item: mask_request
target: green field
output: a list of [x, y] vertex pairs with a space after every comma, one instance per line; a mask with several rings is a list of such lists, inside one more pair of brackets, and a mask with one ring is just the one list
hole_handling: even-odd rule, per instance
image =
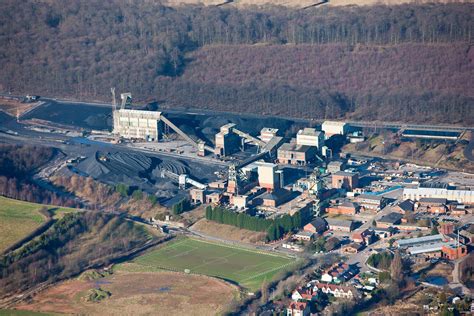
[[244, 287], [253, 291], [258, 290], [264, 280], [269, 281], [279, 272], [295, 262], [295, 259], [270, 254], [227, 245], [207, 242], [194, 239], [185, 238], [168, 244], [163, 247], [153, 251], [135, 259], [130, 263], [123, 264], [117, 268], [129, 271], [158, 271], [161, 269], [166, 269], [183, 272], [187, 268], [192, 273], [202, 274], [221, 278], [235, 282]]
[[[3, 197], [0, 197], [0, 251], [2, 251], [22, 238], [26, 236], [37, 228], [46, 221], [46, 217], [42, 215], [39, 211], [44, 205], [16, 200]], [[47, 207], [54, 212], [54, 217], [61, 217], [64, 213], [75, 211], [75, 209], [51, 206]]]

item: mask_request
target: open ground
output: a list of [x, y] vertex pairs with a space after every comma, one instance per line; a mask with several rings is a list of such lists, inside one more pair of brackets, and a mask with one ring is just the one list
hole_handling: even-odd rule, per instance
[[[29, 302], [15, 307], [20, 310], [37, 311], [49, 313], [112, 315], [201, 315], [221, 314], [230, 303], [239, 296], [237, 288], [225, 282], [204, 276], [192, 275], [167, 271], [134, 273], [119, 271], [109, 276], [90, 281], [76, 279], [63, 282], [38, 294]], [[110, 297], [98, 302], [88, 302], [86, 298], [89, 290], [100, 288], [111, 293]]]
[[171, 270], [183, 272], [187, 269], [191, 273], [203, 274], [224, 279], [235, 283], [243, 287], [253, 291], [259, 289], [262, 283], [271, 281], [276, 274], [292, 264], [294, 259], [262, 252], [221, 244], [207, 242], [194, 239], [185, 238], [168, 244], [163, 247], [137, 258], [130, 263], [126, 263], [118, 267], [119, 270], [147, 272], [148, 271], [157, 271], [161, 269]]
[[[0, 251], [2, 251], [14, 243], [32, 232], [48, 219], [46, 216], [40, 213], [40, 210], [44, 205], [16, 200], [0, 197]], [[66, 212], [74, 211], [74, 209], [50, 206], [45, 206], [53, 212], [55, 217], [59, 217]]]
[[192, 231], [196, 231], [205, 235], [239, 242], [250, 243], [256, 243], [265, 241], [266, 236], [266, 232], [256, 232], [228, 225], [216, 223], [205, 219], [202, 219], [197, 222], [191, 227]]

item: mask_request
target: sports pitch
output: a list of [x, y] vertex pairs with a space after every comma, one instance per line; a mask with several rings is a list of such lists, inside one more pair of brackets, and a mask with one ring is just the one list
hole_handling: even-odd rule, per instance
[[280, 271], [294, 263], [295, 259], [270, 254], [227, 245], [207, 242], [194, 239], [185, 238], [168, 244], [163, 247], [135, 259], [132, 263], [124, 265], [118, 269], [133, 271], [156, 271], [162, 269], [167, 269], [177, 271], [184, 271], [188, 269], [190, 273], [202, 274], [217, 277], [235, 282], [241, 286], [253, 291], [259, 289], [263, 281], [269, 281]]

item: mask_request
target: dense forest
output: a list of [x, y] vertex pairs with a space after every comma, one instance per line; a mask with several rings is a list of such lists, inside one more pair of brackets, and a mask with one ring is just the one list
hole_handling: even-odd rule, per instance
[[[474, 28], [472, 17], [473, 4], [376, 6], [368, 7], [320, 7], [309, 10], [297, 10], [280, 7], [270, 7], [263, 9], [245, 9], [190, 6], [177, 9], [164, 6], [157, 1], [44, 1], [23, 0], [21, 6], [14, 0], [0, 2], [0, 65], [3, 71], [0, 80], [0, 90], [44, 95], [109, 100], [109, 88], [114, 85], [120, 91], [130, 91], [140, 100], [156, 99], [164, 106], [204, 108], [274, 114], [316, 118], [347, 117], [362, 119], [401, 120], [473, 124], [473, 84], [469, 77], [473, 70], [474, 52], [470, 45]], [[402, 119], [398, 113], [407, 113]]]
[[0, 257], [0, 296], [9, 293], [13, 293], [33, 286], [46, 281], [58, 281], [75, 275], [93, 265], [104, 265], [109, 264], [111, 260], [124, 253], [143, 246], [151, 237], [143, 228], [121, 218], [99, 213], [87, 212], [67, 214], [38, 238], [34, 239], [17, 250]]

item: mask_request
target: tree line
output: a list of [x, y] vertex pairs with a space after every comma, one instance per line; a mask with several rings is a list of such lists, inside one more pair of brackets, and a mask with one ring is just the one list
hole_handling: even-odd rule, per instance
[[71, 207], [79, 206], [79, 203], [67, 197], [59, 195], [41, 187], [32, 181], [32, 176], [37, 169], [52, 159], [55, 154], [55, 150], [53, 148], [38, 146], [0, 144], [0, 195], [15, 199], [38, 203], [46, 204], [59, 205]]
[[178, 215], [190, 210], [191, 209], [191, 205], [190, 201], [186, 198], [184, 198], [177, 202], [178, 203], [173, 204], [171, 209], [173, 214], [176, 215]]
[[6, 294], [25, 289], [46, 281], [57, 281], [75, 275], [92, 263], [101, 264], [109, 264], [110, 260], [119, 254], [139, 247], [145, 244], [151, 237], [143, 228], [121, 218], [101, 213], [85, 212], [67, 214], [38, 238], [32, 240], [19, 249], [0, 257], [0, 294]]
[[281, 238], [287, 233], [291, 232], [300, 228], [306, 223], [306, 218], [299, 211], [291, 216], [287, 214], [284, 215], [275, 219], [268, 219], [250, 215], [242, 212], [238, 213], [219, 206], [213, 208], [212, 206], [206, 206], [205, 217], [208, 220], [223, 224], [231, 225], [243, 229], [259, 232], [266, 232], [268, 241], [277, 240]]

